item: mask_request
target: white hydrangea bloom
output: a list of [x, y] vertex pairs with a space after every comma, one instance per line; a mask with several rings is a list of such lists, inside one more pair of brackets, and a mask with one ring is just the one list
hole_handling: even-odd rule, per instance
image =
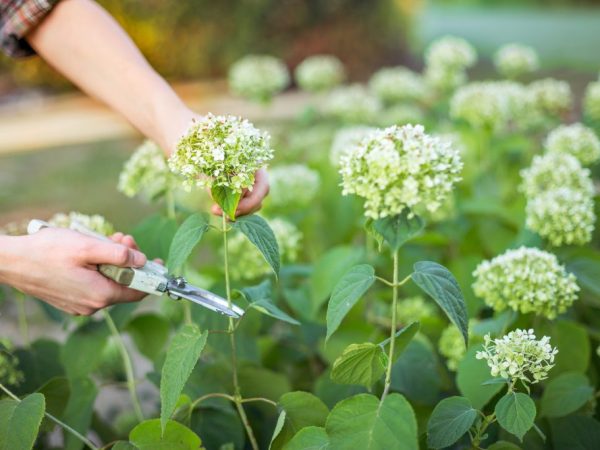
[[295, 70], [295, 78], [301, 89], [311, 92], [326, 91], [340, 84], [345, 78], [345, 70], [343, 65], [339, 59], [331, 55], [315, 55], [307, 58], [299, 64]]
[[269, 205], [278, 208], [293, 206], [306, 206], [314, 199], [319, 189], [320, 183], [320, 177], [318, 172], [302, 164], [293, 164], [274, 167], [269, 171], [270, 190], [270, 194], [268, 198]]
[[545, 147], [549, 153], [567, 153], [574, 156], [584, 165], [590, 165], [596, 162], [600, 159], [600, 141], [593, 130], [580, 123], [576, 123], [568, 125], [562, 125], [552, 131], [548, 136], [545, 143]]
[[266, 55], [248, 55], [234, 63], [230, 68], [228, 76], [230, 88], [234, 94], [257, 101], [269, 101], [273, 96], [282, 91], [290, 84], [290, 76], [287, 68], [283, 61], [272, 56]]
[[583, 102], [583, 108], [586, 116], [590, 118], [591, 120], [600, 122], [600, 81], [596, 81], [598, 82], [593, 82], [588, 85], [585, 92]]
[[102, 216], [98, 215], [87, 215], [76, 212], [71, 212], [67, 214], [58, 213], [51, 217], [48, 222], [52, 226], [56, 227], [74, 229], [76, 230], [82, 226], [90, 230], [103, 235], [108, 236], [114, 233], [114, 226]]
[[594, 187], [589, 169], [583, 168], [577, 159], [572, 155], [565, 153], [545, 153], [547, 154], [534, 156], [530, 167], [521, 171], [522, 183], [520, 188], [525, 194], [528, 199], [536, 196], [545, 191], [562, 187], [568, 188], [580, 191], [588, 195], [592, 195], [594, 191]]
[[219, 186], [226, 187], [236, 192], [241, 192], [246, 188], [251, 189], [254, 183], [254, 173], [273, 158], [273, 150], [270, 145], [270, 135], [256, 128], [247, 120], [233, 116], [216, 116], [210, 113], [200, 119], [193, 122], [190, 128], [177, 144], [176, 148], [169, 160], [170, 169], [184, 178], [184, 186], [196, 185], [200, 187], [208, 187]]
[[516, 43], [503, 45], [496, 53], [494, 57], [494, 63], [499, 73], [509, 78], [515, 78], [527, 73], [533, 72], [539, 68], [539, 59], [536, 51], [531, 47]]
[[434, 66], [426, 66], [424, 73], [424, 79], [428, 87], [437, 92], [447, 93], [466, 83], [468, 78], [465, 70]]
[[348, 152], [370, 134], [377, 129], [373, 127], [358, 125], [359, 126], [347, 127], [338, 130], [334, 136], [330, 152], [330, 160], [333, 166], [337, 166], [340, 164], [340, 160], [343, 155]]
[[368, 123], [373, 121], [382, 108], [381, 102], [363, 86], [359, 84], [355, 84], [348, 86], [339, 87], [331, 91], [325, 99], [323, 107], [323, 113], [342, 121], [353, 123]]
[[27, 231], [29, 220], [21, 220], [19, 221], [11, 222], [7, 223], [0, 227], [0, 235], [16, 236], [27, 235]]
[[[257, 248], [252, 244], [248, 240], [242, 233], [236, 233], [229, 239], [228, 246], [228, 253], [230, 261], [230, 273], [233, 278], [239, 280], [246, 279], [246, 280], [255, 279], [267, 275], [271, 273], [271, 269]], [[302, 234], [295, 225], [283, 219], [277, 218], [267, 220], [273, 231], [279, 246], [280, 257], [282, 262], [291, 263], [297, 260], [302, 238]]]
[[165, 155], [161, 148], [157, 146], [154, 142], [148, 140], [141, 144], [136, 150], [131, 157], [127, 160], [119, 177], [118, 190], [130, 198], [140, 194], [149, 199], [153, 199], [165, 192], [168, 187], [172, 174], [169, 169]]
[[542, 339], [537, 340], [533, 329], [525, 330], [517, 329], [498, 339], [491, 339], [489, 334], [485, 336], [484, 349], [476, 354], [477, 359], [485, 359], [491, 370], [491, 376], [507, 378], [514, 382], [518, 380], [530, 384], [534, 384], [547, 378], [549, 370], [554, 366], [555, 355], [558, 353], [558, 349], [551, 346], [549, 337], [545, 335]]
[[426, 85], [421, 75], [414, 72], [404, 67], [389, 67], [381, 69], [374, 73], [369, 82], [369, 89], [385, 103], [391, 104], [404, 101], [419, 100], [423, 98], [427, 92]]
[[437, 309], [431, 302], [427, 301], [421, 296], [416, 296], [403, 299], [397, 304], [397, 317], [400, 323], [407, 324], [416, 321], [420, 321], [428, 317], [435, 317], [437, 314]]
[[375, 131], [342, 157], [340, 172], [342, 176], [343, 195], [354, 194], [365, 198], [365, 216], [376, 219], [398, 214], [406, 208], [416, 211], [425, 210], [435, 212], [443, 203], [452, 190], [455, 183], [460, 180], [462, 164], [459, 154], [449, 143], [425, 134], [423, 125], [406, 125], [401, 127], [395, 126]]
[[[466, 348], [463, 336], [460, 330], [453, 324], [449, 324], [441, 333], [438, 343], [438, 347], [440, 354], [446, 358], [446, 364], [449, 370], [454, 371], [458, 370], [458, 365], [466, 353]], [[470, 321], [469, 326], [469, 330], [470, 330], [474, 321]], [[471, 337], [471, 333], [469, 331], [469, 337]]]
[[595, 220], [594, 205], [593, 198], [588, 194], [578, 190], [563, 187], [543, 192], [528, 200], [526, 208], [526, 227], [537, 233], [542, 237], [548, 240], [552, 246], [570, 245], [583, 245], [591, 241]]
[[535, 81], [528, 85], [527, 91], [531, 104], [540, 114], [548, 114], [554, 116], [559, 115], [567, 111], [572, 107], [573, 101], [573, 94], [570, 85], [566, 82], [549, 78]]
[[432, 67], [438, 67], [458, 69], [463, 69], [473, 66], [477, 60], [477, 54], [473, 46], [464, 39], [453, 36], [445, 36], [431, 43], [425, 52], [425, 61], [427, 66]]
[[576, 299], [579, 289], [574, 275], [567, 272], [564, 266], [560, 265], [555, 255], [535, 248], [521, 248], [508, 251], [488, 261], [483, 261], [474, 272], [475, 281], [473, 285], [474, 293], [496, 311], [502, 311], [508, 308], [525, 314], [532, 312], [553, 319], [568, 309]]

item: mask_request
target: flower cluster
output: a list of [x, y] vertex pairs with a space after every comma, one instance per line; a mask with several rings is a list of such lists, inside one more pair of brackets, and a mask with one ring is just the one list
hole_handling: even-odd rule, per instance
[[305, 59], [302, 63], [299, 64], [295, 70], [295, 78], [299, 86], [304, 90], [312, 92], [325, 91], [330, 89], [340, 84], [345, 79], [345, 72], [344, 67], [340, 60], [334, 56], [328, 55], [315, 55]]
[[20, 221], [11, 222], [7, 223], [0, 228], [0, 235], [16, 236], [27, 235], [27, 229], [29, 222], [28, 220], [24, 220]]
[[61, 213], [56, 214], [47, 222], [51, 225], [55, 227], [75, 229], [76, 231], [79, 227], [83, 227], [100, 234], [108, 236], [114, 233], [114, 226], [102, 216], [98, 215], [87, 215], [76, 212], [71, 212], [67, 214]]
[[246, 188], [251, 188], [254, 183], [254, 175], [257, 170], [265, 165], [273, 156], [273, 150], [270, 145], [270, 135], [254, 127], [249, 121], [233, 116], [216, 116], [210, 113], [199, 120], [193, 122], [186, 134], [179, 141], [176, 149], [169, 159], [169, 167], [173, 172], [182, 176], [187, 187], [194, 185], [201, 187], [212, 187], [216, 186], [225, 187], [235, 192], [240, 192]]
[[414, 296], [401, 300], [397, 306], [397, 316], [400, 323], [407, 324], [416, 321], [420, 321], [427, 317], [433, 317], [437, 315], [436, 307], [430, 302], [426, 301], [422, 296]]
[[273, 96], [285, 89], [290, 84], [290, 76], [287, 67], [280, 59], [266, 55], [248, 55], [239, 60], [231, 66], [228, 76], [230, 88], [237, 95], [254, 100], [265, 102], [270, 100]]
[[494, 57], [494, 63], [499, 73], [508, 78], [516, 78], [524, 74], [533, 72], [539, 68], [539, 59], [535, 50], [531, 47], [515, 43], [502, 46], [496, 53]]
[[583, 108], [586, 116], [590, 119], [594, 121], [600, 122], [600, 81], [596, 81], [589, 84], [586, 89], [583, 101]]
[[464, 39], [452, 36], [446, 36], [432, 43], [426, 51], [425, 56], [426, 65], [425, 72], [425, 79], [427, 84], [439, 91], [445, 92], [452, 90], [460, 85], [465, 83], [467, 79], [466, 73], [466, 69], [474, 64], [478, 58], [475, 49]]
[[398, 214], [408, 207], [413, 213], [422, 210], [434, 212], [441, 206], [457, 181], [459, 181], [462, 164], [459, 154], [449, 143], [425, 134], [423, 126], [406, 125], [401, 127], [395, 126], [375, 131], [363, 140], [355, 147], [341, 158], [341, 168], [343, 195], [355, 194], [365, 198], [365, 216], [376, 219]]
[[546, 191], [528, 200], [526, 208], [526, 224], [527, 228], [537, 233], [548, 241], [552, 246], [571, 245], [583, 245], [591, 241], [595, 220], [593, 197], [580, 190], [563, 187]]
[[392, 104], [404, 101], [418, 100], [424, 97], [426, 93], [426, 85], [420, 75], [404, 67], [382, 68], [372, 76], [369, 82], [369, 89], [385, 103]]
[[483, 350], [476, 353], [477, 359], [485, 359], [490, 369], [493, 377], [501, 377], [509, 379], [513, 382], [520, 380], [525, 383], [534, 384], [547, 378], [549, 370], [554, 366], [555, 355], [558, 353], [558, 349], [551, 346], [549, 337], [545, 336], [541, 339], [537, 340], [533, 329], [525, 330], [517, 329], [498, 339], [491, 339], [490, 334], [486, 335]]
[[269, 205], [278, 208], [282, 208], [292, 206], [300, 207], [308, 205], [314, 198], [318, 191], [320, 184], [320, 178], [319, 173], [302, 164], [293, 164], [271, 168], [269, 174], [270, 186]]
[[568, 82], [557, 80], [550, 78], [540, 80], [535, 81], [528, 85], [527, 89], [530, 105], [537, 112], [544, 115], [557, 116], [569, 110], [573, 103], [573, 94]]
[[18, 359], [11, 353], [14, 348], [11, 342], [6, 339], [0, 339], [0, 384], [11, 386], [19, 385], [24, 379], [24, 375], [18, 368]]
[[596, 162], [600, 159], [600, 141], [593, 130], [580, 123], [575, 123], [570, 125], [562, 125], [555, 129], [548, 135], [545, 145], [547, 152], [552, 153], [567, 153], [573, 155], [580, 161], [582, 165], [590, 165]]
[[359, 126], [348, 127], [338, 130], [334, 136], [330, 152], [330, 161], [335, 166], [339, 165], [341, 157], [348, 152], [358, 144], [366, 137], [377, 129], [373, 127], [363, 126], [359, 125]]
[[[246, 279], [246, 280], [255, 279], [269, 274], [271, 270], [270, 267], [258, 250], [253, 246], [243, 234], [237, 233], [232, 236], [228, 244], [228, 252], [230, 260], [233, 261], [230, 271], [232, 277], [239, 280]], [[267, 220], [278, 242], [280, 255], [282, 262], [295, 262], [298, 257], [302, 235], [295, 225], [283, 219], [276, 218]]]
[[466, 352], [466, 348], [461, 331], [453, 324], [449, 324], [442, 332], [439, 339], [438, 346], [440, 354], [446, 358], [446, 364], [449, 370], [456, 371], [461, 360]]
[[373, 121], [377, 113], [381, 110], [382, 106], [378, 98], [372, 95], [364, 86], [357, 84], [347, 86], [339, 87], [330, 92], [325, 101], [323, 108], [323, 112], [327, 115], [345, 122], [356, 123], [368, 123]]
[[125, 164], [119, 177], [118, 190], [130, 198], [140, 194], [148, 199], [153, 199], [163, 194], [168, 188], [169, 180], [172, 175], [168, 167], [167, 161], [163, 151], [153, 142], [148, 140], [138, 147], [134, 153]]
[[484, 299], [485, 303], [496, 311], [501, 311], [507, 308], [524, 313], [532, 312], [553, 319], [568, 309], [576, 299], [579, 289], [574, 275], [568, 273], [553, 254], [534, 248], [521, 247], [507, 252], [488, 261], [481, 262], [474, 272], [475, 280], [473, 288], [475, 294]]

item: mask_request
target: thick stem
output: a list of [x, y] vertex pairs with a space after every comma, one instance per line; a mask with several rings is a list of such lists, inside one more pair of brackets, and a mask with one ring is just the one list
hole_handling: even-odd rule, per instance
[[[50, 414], [44, 411], [44, 416], [84, 443], [86, 446], [93, 450], [101, 450], [97, 447], [89, 440], [84, 436], [57, 418]], [[0, 384], [0, 389], [7, 395], [14, 400], [20, 403], [22, 400], [15, 395], [7, 388], [4, 385]]]
[[122, 338], [115, 324], [107, 310], [103, 310], [104, 317], [114, 338], [117, 343], [119, 349], [126, 374], [128, 389], [130, 393], [132, 402], [137, 419], [141, 422], [144, 421], [144, 418], [136, 390], [136, 386], [132, 363], [128, 352], [125, 346]]
[[398, 251], [393, 252], [393, 279], [392, 288], [393, 292], [392, 305], [392, 317], [388, 358], [388, 365], [387, 367], [383, 393], [381, 397], [381, 402], [382, 404], [389, 391], [391, 384], [391, 377], [395, 344], [395, 337], [397, 325], [397, 312], [398, 290], [399, 283], [398, 278]]
[[16, 291], [16, 298], [18, 310], [18, 320], [20, 333], [23, 340], [24, 347], [28, 348], [30, 345], [29, 329], [28, 325], [27, 316], [25, 308], [25, 294], [19, 291]]

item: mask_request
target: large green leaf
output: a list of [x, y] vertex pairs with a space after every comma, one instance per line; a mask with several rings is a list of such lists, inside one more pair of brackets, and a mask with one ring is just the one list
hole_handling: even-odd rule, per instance
[[163, 428], [163, 431], [175, 408], [179, 397], [198, 360], [207, 340], [208, 332], [206, 331], [202, 333], [198, 327], [194, 324], [184, 325], [173, 338], [167, 352], [165, 361], [162, 370], [160, 387], [161, 407], [161, 417], [160, 422]]
[[[98, 390], [94, 382], [88, 378], [78, 378], [80, 379], [70, 380], [70, 394], [62, 420], [78, 432], [85, 434], [89, 428], [92, 420], [94, 405], [98, 392]], [[65, 440], [64, 450], [79, 450], [83, 448], [83, 443], [77, 438], [70, 433], [64, 432]]]
[[244, 397], [264, 397], [277, 402], [285, 393], [292, 390], [288, 378], [283, 374], [261, 367], [250, 365], [242, 365], [238, 371], [240, 389]]
[[174, 236], [169, 249], [168, 264], [169, 270], [173, 272], [181, 269], [195, 247], [201, 239], [204, 233], [209, 227], [209, 223], [207, 217], [201, 213], [195, 213], [187, 218], [178, 229]]
[[362, 264], [353, 267], [344, 274], [334, 288], [328, 305], [327, 314], [327, 332], [326, 341], [336, 331], [343, 319], [350, 310], [371, 286], [375, 280], [375, 272], [372, 266], [366, 264]]
[[581, 325], [572, 321], [564, 320], [559, 320], [548, 324], [543, 334], [550, 336], [552, 345], [558, 348], [559, 351], [555, 358], [555, 365], [549, 373], [550, 380], [565, 372], [576, 372], [585, 373], [589, 365], [591, 349], [589, 340], [586, 329]]
[[488, 447], [487, 450], [520, 450], [522, 449], [518, 446], [510, 442], [504, 441], [497, 441]]
[[424, 291], [433, 298], [444, 311], [452, 322], [458, 327], [462, 334], [466, 345], [468, 345], [468, 318], [465, 301], [459, 286], [453, 275], [443, 266], [434, 262], [428, 261], [417, 262], [414, 266], [414, 272], [411, 276], [414, 282]]
[[[393, 361], [395, 361], [402, 353], [418, 332], [420, 329], [420, 322], [416, 321], [412, 322], [396, 332], [395, 336]], [[391, 338], [388, 338], [380, 344], [383, 348], [384, 347], [389, 344]]]
[[373, 343], [364, 343], [360, 344], [352, 344], [345, 349], [342, 354], [334, 363], [331, 373], [332, 380], [341, 384], [354, 384], [363, 385], [369, 388], [382, 377], [385, 371], [385, 354], [381, 346]]
[[581, 286], [597, 296], [600, 296], [600, 252], [589, 248], [577, 248], [575, 249], [570, 249], [562, 256], [566, 263], [567, 270], [575, 274], [577, 278], [577, 283]]
[[280, 259], [279, 246], [275, 236], [269, 225], [264, 219], [257, 215], [249, 215], [237, 219], [233, 226], [241, 231], [248, 239], [260, 252], [276, 274], [279, 274], [280, 264]]
[[[45, 397], [45, 408], [46, 412], [56, 417], [62, 417], [70, 397], [70, 387], [68, 379], [64, 377], [54, 377], [37, 390]], [[54, 429], [56, 425], [55, 423], [46, 418], [42, 422], [41, 431], [50, 431]]]
[[143, 355], [153, 361], [162, 353], [168, 338], [170, 330], [169, 322], [161, 316], [151, 313], [145, 313], [137, 316], [128, 323], [125, 329], [132, 338], [138, 349]]
[[397, 252], [404, 243], [416, 236], [424, 229], [424, 223], [420, 217], [411, 213], [410, 209], [406, 208], [400, 214], [380, 219], [374, 221], [372, 226], [375, 232], [381, 235], [384, 240], [390, 247], [393, 253]]
[[245, 432], [238, 413], [231, 403], [222, 403], [210, 408], [200, 408], [193, 411], [191, 419], [190, 428], [201, 437], [203, 445], [209, 449], [219, 449], [224, 445], [230, 443], [234, 444], [234, 448], [239, 449], [244, 448], [245, 436]]
[[307, 392], [297, 391], [284, 394], [279, 401], [279, 407], [285, 412], [285, 416], [282, 428], [271, 444], [271, 449], [276, 450], [283, 448], [288, 441], [302, 429], [309, 426], [324, 427], [329, 410], [325, 404], [317, 397]]
[[591, 417], [583, 415], [571, 415], [560, 418], [550, 419], [551, 432], [555, 450], [598, 450], [600, 447], [600, 422]]
[[133, 230], [132, 234], [140, 248], [149, 258], [160, 258], [167, 261], [170, 246], [177, 229], [177, 222], [173, 219], [162, 216], [157, 214], [146, 219], [142, 222]]
[[261, 313], [297, 326], [301, 323], [283, 311], [271, 301], [272, 294], [271, 285], [271, 281], [267, 279], [258, 285], [245, 288], [238, 292], [249, 302], [249, 308], [255, 309]]
[[324, 428], [313, 426], [302, 428], [283, 448], [283, 450], [325, 450], [329, 449], [329, 439]]
[[381, 404], [378, 398], [369, 394], [360, 394], [342, 401], [336, 405], [327, 418], [326, 431], [330, 440], [330, 448], [338, 450], [391, 450], [418, 450], [417, 425], [414, 413], [408, 401], [401, 394], [393, 393], [386, 397]]
[[192, 430], [177, 422], [169, 420], [163, 425], [160, 419], [151, 419], [143, 422], [135, 427], [131, 432], [129, 436], [129, 441], [140, 450], [199, 450], [201, 445], [201, 440]]
[[495, 407], [495, 411], [498, 422], [502, 428], [518, 437], [521, 441], [526, 432], [532, 428], [536, 415], [536, 409], [535, 404], [529, 396], [523, 393], [509, 392], [499, 400]]
[[459, 390], [463, 396], [467, 398], [476, 409], [482, 409], [504, 386], [500, 384], [494, 384], [484, 385], [483, 383], [491, 378], [490, 369], [485, 360], [476, 358], [476, 352], [482, 350], [482, 345], [477, 345], [469, 349], [458, 365], [456, 382]]
[[227, 187], [221, 186], [214, 186], [211, 190], [211, 195], [213, 199], [221, 208], [225, 213], [231, 220], [235, 220], [235, 213], [237, 209], [239, 202], [241, 198], [241, 193], [233, 191]]
[[557, 377], [548, 384], [543, 394], [541, 401], [541, 415], [549, 417], [561, 417], [576, 411], [594, 397], [594, 388], [590, 385], [586, 376], [580, 373], [574, 372], [566, 372]]
[[35, 393], [29, 395], [19, 402], [15, 400], [9, 399], [0, 401], [0, 450], [28, 450], [32, 448], [36, 439], [41, 422], [44, 415], [45, 407], [45, 400], [43, 395], [39, 393]]
[[68, 378], [75, 379], [87, 376], [97, 368], [101, 362], [102, 358], [102, 353], [108, 342], [109, 330], [104, 321], [100, 322], [90, 321], [76, 329], [70, 334], [61, 350], [61, 358]]
[[453, 444], [461, 438], [471, 427], [477, 417], [478, 413], [472, 406], [468, 399], [462, 397], [454, 396], [442, 400], [435, 408], [432, 413], [427, 426], [427, 443], [430, 448], [439, 449], [447, 447]]

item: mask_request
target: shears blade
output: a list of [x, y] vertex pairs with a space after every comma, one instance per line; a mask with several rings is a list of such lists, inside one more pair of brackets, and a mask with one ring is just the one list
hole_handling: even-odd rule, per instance
[[244, 314], [244, 310], [236, 305], [231, 304], [231, 308], [227, 300], [211, 292], [194, 286], [188, 283], [183, 278], [177, 278], [170, 281], [167, 286], [167, 293], [172, 297], [183, 298], [214, 311], [230, 317], [238, 319]]

